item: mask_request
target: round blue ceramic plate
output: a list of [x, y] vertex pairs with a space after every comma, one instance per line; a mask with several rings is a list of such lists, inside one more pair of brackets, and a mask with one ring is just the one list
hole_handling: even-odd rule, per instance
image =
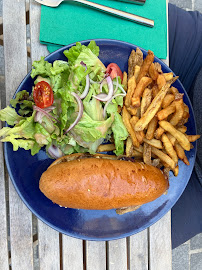
[[[167, 195], [163, 195], [155, 201], [144, 205], [137, 210], [120, 216], [116, 214], [115, 210], [107, 210], [103, 211], [99, 210], [66, 209], [54, 204], [41, 193], [39, 189], [39, 180], [41, 175], [53, 161], [47, 157], [46, 153], [42, 149], [36, 156], [31, 156], [30, 152], [22, 149], [14, 152], [11, 143], [4, 144], [6, 162], [9, 173], [13, 183], [20, 197], [27, 206], [39, 219], [60, 232], [74, 237], [89, 240], [111, 240], [126, 237], [139, 232], [150, 226], [161, 218], [169, 211], [179, 198], [184, 190], [188, 182], [192, 172], [195, 160], [196, 146], [187, 153], [190, 166], [185, 165], [183, 162], [179, 161], [179, 175], [175, 177], [171, 174], [170, 181], [170, 187]], [[117, 63], [122, 71], [127, 71], [127, 61], [132, 49], [136, 49], [135, 45], [119, 41], [99, 39], [95, 41], [100, 48], [100, 55], [99, 57], [106, 66], [111, 62]], [[178, 91], [184, 94], [184, 101], [189, 106], [190, 112], [190, 118], [187, 126], [188, 134], [196, 134], [195, 122], [192, 108], [190, 101], [181, 83], [178, 79], [173, 85], [180, 90]], [[52, 62], [57, 59], [66, 60], [63, 51], [76, 44], [72, 44], [58, 50], [46, 57], [47, 61]], [[29, 73], [21, 83], [16, 92], [26, 89], [31, 92], [34, 80], [31, 78]], [[155, 57], [155, 61], [161, 63], [163, 72], [172, 72], [162, 61]], [[82, 44], [87, 45], [90, 41], [83, 41]], [[143, 48], [144, 58], [147, 53]]]

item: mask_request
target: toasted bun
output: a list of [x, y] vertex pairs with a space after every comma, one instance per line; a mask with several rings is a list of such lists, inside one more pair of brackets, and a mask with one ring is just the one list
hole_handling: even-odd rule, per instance
[[88, 156], [77, 154], [64, 157], [57, 160], [42, 174], [39, 185], [40, 189], [44, 194], [48, 198], [58, 205], [70, 208], [91, 209], [103, 210], [117, 208], [141, 205], [153, 201], [164, 193], [169, 188], [169, 183], [160, 170], [152, 166], [144, 164], [140, 162], [130, 162], [122, 160], [114, 160], [112, 156], [100, 155]]

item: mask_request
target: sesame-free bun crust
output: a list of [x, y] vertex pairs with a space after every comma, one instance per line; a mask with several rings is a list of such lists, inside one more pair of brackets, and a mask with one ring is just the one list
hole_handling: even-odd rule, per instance
[[142, 162], [130, 162], [122, 160], [117, 160], [102, 158], [102, 155], [79, 159], [77, 155], [71, 155], [57, 160], [42, 174], [39, 185], [40, 189], [44, 194], [48, 198], [58, 205], [70, 208], [103, 210], [117, 208], [140, 205], [153, 201], [164, 193], [169, 188], [169, 183], [160, 170], [152, 166], [143, 164]]

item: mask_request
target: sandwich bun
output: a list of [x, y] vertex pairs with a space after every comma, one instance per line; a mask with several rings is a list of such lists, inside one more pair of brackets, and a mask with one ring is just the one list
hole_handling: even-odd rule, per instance
[[95, 155], [77, 154], [73, 154], [61, 158], [52, 163], [50, 167], [43, 173], [40, 179], [39, 186], [42, 193], [54, 203], [64, 207], [82, 209], [106, 210], [132, 206], [138, 206], [153, 201], [165, 193], [169, 186], [169, 182], [160, 169], [140, 162], [132, 162], [124, 160], [117, 160], [118, 157], [99, 154]]

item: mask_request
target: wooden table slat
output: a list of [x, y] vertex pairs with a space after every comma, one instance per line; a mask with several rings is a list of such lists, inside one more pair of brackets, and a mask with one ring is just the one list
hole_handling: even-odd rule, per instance
[[71, 269], [78, 270], [82, 270], [83, 268], [83, 241], [79, 239], [73, 238], [66, 235], [63, 235], [62, 238], [62, 250], [63, 266], [63, 270], [67, 270]]
[[[8, 270], [9, 269], [8, 258], [8, 251], [7, 232], [7, 226], [6, 209], [6, 205], [5, 188], [4, 169], [4, 164], [3, 149], [3, 145], [0, 141], [0, 216], [1, 214], [0, 223], [0, 263], [1, 261], [0, 269]], [[2, 126], [1, 122], [0, 121], [0, 130]], [[0, 105], [1, 107], [1, 103], [0, 101]]]
[[147, 270], [148, 270], [148, 229], [145, 229], [145, 230], [138, 233], [130, 237], [130, 269]]
[[[42, 222], [38, 219], [38, 232], [39, 254], [39, 264], [41, 270], [60, 270], [60, 252], [59, 237], [59, 233]], [[30, 3], [30, 22], [31, 54], [31, 58], [32, 62], [41, 58], [41, 56], [46, 56], [48, 53], [46, 46], [40, 45], [39, 40], [40, 17], [40, 6], [36, 2], [31, 0]]]
[[59, 270], [60, 268], [60, 256], [59, 237], [59, 233], [55, 230], [51, 228], [39, 220], [38, 221], [38, 233], [39, 253], [39, 260], [40, 270]]
[[100, 242], [92, 241], [86, 241], [86, 269], [88, 270], [95, 269], [93, 270], [98, 270], [103, 269], [101, 270], [106, 270], [106, 242], [104, 241], [98, 241]]
[[127, 245], [126, 238], [122, 238], [124, 239], [109, 241], [108, 244], [108, 264], [109, 270], [126, 270], [127, 268]]
[[163, 269], [170, 270], [172, 269], [171, 238], [171, 212], [170, 210], [167, 214], [156, 223], [149, 228], [149, 246], [150, 270], [161, 270]]
[[[12, 97], [16, 89], [27, 72], [26, 26], [25, 13], [25, 0], [20, 0], [16, 1], [8, 0], [3, 2], [3, 20], [4, 42], [5, 70], [5, 77], [6, 91], [7, 105]], [[11, 252], [11, 258], [12, 270], [27, 269], [32, 270], [33, 268], [32, 232], [32, 214], [21, 200], [10, 181], [9, 182], [9, 194], [10, 228]]]

